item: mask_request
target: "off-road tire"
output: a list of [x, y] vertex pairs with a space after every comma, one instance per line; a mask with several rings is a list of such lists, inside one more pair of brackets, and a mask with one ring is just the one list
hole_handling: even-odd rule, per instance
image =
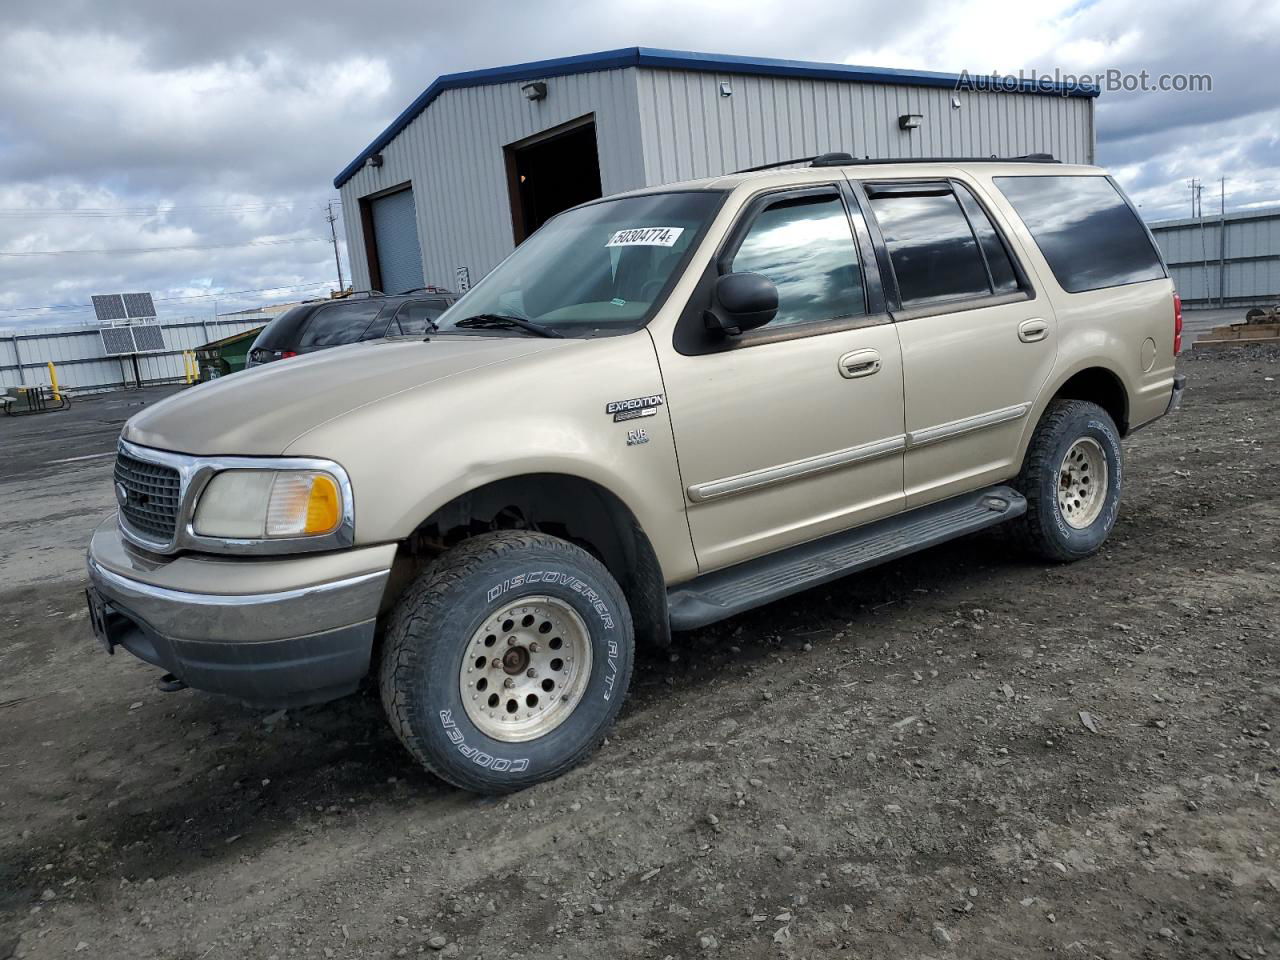
[[[389, 721], [404, 746], [428, 770], [462, 789], [489, 794], [514, 791], [559, 776], [581, 762], [599, 746], [619, 712], [629, 684], [634, 658], [634, 636], [631, 616], [620, 587], [601, 563], [580, 547], [548, 535], [513, 531], [479, 535], [444, 553], [423, 570], [405, 590], [389, 616], [379, 667], [379, 690]], [[509, 743], [486, 735], [468, 717], [458, 676], [470, 638], [500, 608], [530, 594], [551, 597], [568, 604], [586, 625], [593, 660], [582, 698], [562, 723], [540, 738]]]
[[[1035, 429], [1020, 473], [1013, 486], [1027, 499], [1027, 513], [1012, 524], [1014, 535], [1032, 556], [1055, 562], [1069, 562], [1089, 557], [1101, 548], [1116, 521], [1123, 483], [1123, 454], [1119, 433], [1112, 418], [1097, 404], [1079, 400], [1054, 400], [1046, 409]], [[1088, 437], [1095, 440], [1106, 460], [1107, 476], [1105, 498], [1095, 519], [1087, 527], [1075, 528], [1067, 522], [1059, 505], [1058, 488], [1064, 458], [1079, 439]]]

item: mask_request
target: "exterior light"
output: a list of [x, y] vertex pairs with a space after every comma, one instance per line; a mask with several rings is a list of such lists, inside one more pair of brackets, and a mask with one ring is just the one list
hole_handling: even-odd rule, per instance
[[547, 83], [540, 81], [536, 81], [523, 84], [520, 89], [527, 100], [534, 102], [545, 99], [547, 95]]
[[899, 116], [898, 120], [900, 129], [906, 131], [915, 129], [921, 126], [923, 119], [922, 115], [916, 114], [905, 114]]
[[721, 81], [719, 84], [719, 95], [726, 98], [732, 96], [733, 91], [729, 81]]
[[383, 165], [383, 157], [381, 153], [375, 153], [368, 156], [366, 163], [368, 167], [379, 168]]

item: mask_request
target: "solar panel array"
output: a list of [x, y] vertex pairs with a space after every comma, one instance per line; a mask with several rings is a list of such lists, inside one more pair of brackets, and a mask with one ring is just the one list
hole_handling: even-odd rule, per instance
[[132, 330], [136, 346], [137, 352], [163, 351], [165, 347], [161, 327], [157, 325], [141, 325], [128, 328]]
[[109, 322], [128, 318], [121, 293], [108, 295], [95, 295], [91, 297], [98, 322]]
[[110, 327], [100, 330], [105, 353], [109, 356], [113, 356], [125, 354], [132, 354], [137, 352], [132, 330], [128, 327]]
[[162, 328], [158, 325], [147, 325], [106, 327], [100, 331], [105, 353], [109, 356], [129, 355], [137, 353], [156, 352], [165, 350]]
[[128, 318], [154, 318], [156, 313], [151, 292], [143, 293], [126, 293], [122, 295], [125, 310]]

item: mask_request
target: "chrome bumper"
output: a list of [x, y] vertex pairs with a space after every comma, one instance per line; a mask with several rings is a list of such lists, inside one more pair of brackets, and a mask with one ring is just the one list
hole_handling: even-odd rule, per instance
[[133, 580], [107, 570], [90, 556], [87, 563], [90, 582], [104, 598], [130, 611], [158, 633], [174, 638], [231, 643], [253, 643], [317, 633], [375, 619], [390, 571], [372, 572], [336, 581], [270, 593], [227, 595], [173, 590]]
[[[228, 695], [257, 706], [290, 706], [324, 701], [352, 692], [369, 669], [377, 616], [389, 575], [394, 547], [367, 548], [338, 557], [278, 558], [267, 561], [187, 557], [154, 563], [125, 546], [114, 524], [103, 524], [92, 539], [87, 560], [91, 624], [108, 653], [119, 647], [185, 681], [190, 687]], [[253, 583], [278, 587], [267, 592], [250, 592], [244, 588]], [[306, 581], [337, 569], [347, 572], [316, 583]]]

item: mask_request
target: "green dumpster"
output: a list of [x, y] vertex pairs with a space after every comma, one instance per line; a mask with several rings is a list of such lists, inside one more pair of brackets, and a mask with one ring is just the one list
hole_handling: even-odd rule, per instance
[[194, 350], [198, 369], [198, 381], [203, 382], [233, 373], [244, 369], [248, 352], [257, 336], [264, 327], [259, 327], [204, 344]]

